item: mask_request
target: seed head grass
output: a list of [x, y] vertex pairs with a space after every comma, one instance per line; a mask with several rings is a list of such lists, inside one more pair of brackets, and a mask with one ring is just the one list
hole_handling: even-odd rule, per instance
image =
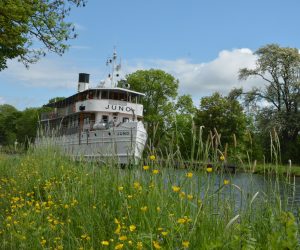
[[124, 170], [113, 165], [71, 160], [54, 149], [39, 149], [21, 156], [9, 157], [2, 154], [0, 165], [1, 176], [0, 181], [0, 239], [3, 249], [296, 249], [299, 245], [298, 215], [289, 210], [285, 199], [281, 199], [279, 190], [272, 188], [273, 182], [266, 180], [266, 185], [271, 185], [266, 190], [254, 191], [249, 187], [246, 191], [230, 177], [205, 168], [202, 170], [166, 168], [160, 164], [155, 155], [147, 156], [151, 163]]

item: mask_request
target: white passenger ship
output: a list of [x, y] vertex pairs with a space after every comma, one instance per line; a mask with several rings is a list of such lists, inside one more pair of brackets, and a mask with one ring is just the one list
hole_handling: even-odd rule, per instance
[[137, 163], [141, 157], [147, 140], [147, 134], [142, 122], [143, 116], [143, 106], [140, 101], [144, 94], [129, 89], [125, 80], [118, 81], [120, 65], [116, 65], [116, 53], [114, 52], [113, 57], [106, 63], [112, 65], [112, 71], [109, 75], [110, 87], [105, 87], [103, 82], [97, 88], [89, 88], [89, 74], [83, 73], [79, 73], [78, 92], [69, 97], [44, 106], [51, 108], [50, 112], [42, 114], [40, 121], [41, 134], [36, 141], [37, 146], [50, 142], [59, 147], [66, 153], [76, 158], [81, 157], [103, 161], [106, 161], [108, 157], [115, 159], [119, 164]]

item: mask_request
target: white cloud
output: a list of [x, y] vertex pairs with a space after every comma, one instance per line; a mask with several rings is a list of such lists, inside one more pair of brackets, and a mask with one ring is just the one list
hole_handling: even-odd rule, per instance
[[56, 88], [60, 87], [65, 88], [70, 88], [75, 86], [78, 70], [74, 66], [58, 60], [54, 61], [50, 59], [43, 59], [36, 64], [30, 65], [30, 69], [26, 69], [23, 64], [16, 60], [8, 61], [8, 68], [1, 73], [3, 78], [4, 77], [16, 83], [17, 82], [24, 85], [31, 87], [35, 87]]
[[178, 78], [180, 82], [179, 90], [180, 94], [191, 94], [194, 100], [198, 103], [199, 98], [206, 95], [209, 95], [216, 91], [226, 94], [234, 87], [244, 87], [244, 89], [249, 89], [254, 86], [261, 86], [262, 82], [261, 80], [253, 78], [246, 81], [238, 81], [238, 72], [241, 67], [254, 68], [255, 66], [256, 57], [250, 49], [244, 48], [243, 49], [225, 50], [221, 51], [216, 59], [205, 63], [193, 63], [185, 59], [180, 59], [172, 61], [170, 60], [155, 60], [141, 61], [135, 64], [137, 66], [127, 66], [127, 71], [132, 72], [138, 69], [158, 68], [162, 69]]
[[[251, 68], [255, 66], [256, 57], [250, 49], [242, 49], [224, 50], [219, 53], [217, 58], [209, 62], [194, 63], [186, 59], [168, 60], [157, 59], [157, 60], [140, 60], [124, 61], [123, 66], [124, 74], [133, 72], [139, 69], [159, 68], [168, 72], [180, 80], [179, 91], [180, 94], [191, 94], [197, 105], [201, 97], [209, 95], [216, 91], [226, 94], [234, 87], [244, 87], [244, 89], [248, 89], [253, 86], [262, 86], [262, 81], [254, 78], [242, 82], [238, 80], [238, 73], [239, 69], [244, 67]], [[93, 66], [85, 65], [85, 70], [76, 65], [76, 62], [66, 60], [60, 57], [53, 58], [45, 58], [36, 64], [30, 66], [29, 71], [20, 63], [15, 60], [9, 62], [8, 68], [0, 74], [6, 79], [11, 79], [15, 85], [22, 84], [31, 87], [37, 87], [74, 90], [75, 94], [78, 78], [78, 72], [86, 72], [91, 74], [91, 85], [95, 86], [100, 80], [104, 78], [105, 66], [101, 68], [96, 65]]]

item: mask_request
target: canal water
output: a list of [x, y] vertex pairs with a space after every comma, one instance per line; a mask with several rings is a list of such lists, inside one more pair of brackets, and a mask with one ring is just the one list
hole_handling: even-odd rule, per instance
[[[290, 210], [294, 212], [298, 212], [300, 205], [300, 177], [295, 177], [285, 178], [287, 177], [276, 178], [276, 176], [255, 174], [249, 173], [223, 174], [213, 173], [208, 175], [201, 173], [193, 175], [196, 180], [196, 185], [192, 188], [203, 198], [207, 195], [206, 190], [209, 181], [210, 189], [210, 195], [220, 192], [221, 199], [233, 199], [236, 205], [236, 209], [240, 209], [241, 207], [249, 206], [250, 201], [253, 199], [253, 204], [257, 205], [261, 202], [280, 202], [280, 204], [284, 210]], [[175, 170], [177, 173], [170, 178], [165, 182], [171, 182], [175, 184], [181, 185], [180, 181], [185, 180], [184, 175], [186, 174], [186, 170]], [[229, 180], [229, 185], [224, 185], [224, 180]], [[187, 190], [182, 190], [187, 193], [190, 191], [188, 187]]]

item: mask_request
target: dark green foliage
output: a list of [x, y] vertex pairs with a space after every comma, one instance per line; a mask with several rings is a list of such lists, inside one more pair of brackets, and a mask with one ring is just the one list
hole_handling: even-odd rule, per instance
[[66, 98], [64, 97], [54, 97], [56, 98], [51, 98], [48, 102], [48, 104], [63, 100]]
[[38, 123], [38, 109], [34, 108], [27, 108], [22, 112], [20, 116], [17, 120], [16, 123], [17, 137], [19, 142], [25, 144], [27, 147], [29, 143], [33, 143], [36, 136]]
[[[66, 21], [66, 19], [70, 12], [72, 5], [81, 6], [85, 4], [85, 0], [2, 0], [0, 3], [0, 71], [7, 67], [7, 60], [15, 58], [19, 58], [26, 66], [37, 61], [41, 56], [45, 56], [48, 51], [62, 55], [68, 47], [67, 40], [75, 38], [77, 36], [74, 32], [74, 25]], [[40, 49], [36, 47], [40, 45]]]
[[282, 159], [285, 163], [289, 159], [299, 162], [299, 146], [297, 151], [296, 149], [300, 130], [300, 114], [299, 110], [300, 96], [300, 81], [299, 77], [300, 63], [300, 55], [297, 48], [281, 47], [275, 44], [270, 44], [261, 48], [256, 51], [256, 55], [258, 56], [256, 68], [252, 69], [242, 68], [239, 73], [239, 78], [245, 80], [251, 77], [257, 77], [263, 79], [267, 85], [263, 88], [255, 88], [245, 94], [245, 100], [247, 104], [255, 103], [257, 105], [261, 105], [260, 100], [269, 104], [260, 110], [257, 118], [257, 124], [263, 138], [268, 138], [268, 133], [275, 128], [279, 136], [281, 145]]
[[233, 136], [234, 134], [238, 142], [243, 141], [243, 137], [245, 133], [246, 129], [246, 116], [243, 112], [243, 108], [237, 100], [224, 97], [220, 93], [215, 93], [211, 96], [202, 98], [199, 109], [197, 111], [195, 118], [195, 122], [198, 127], [204, 126], [206, 138], [209, 134], [211, 130], [214, 134], [216, 130], [221, 136], [221, 141], [224, 149], [226, 143], [231, 145], [231, 147], [235, 147], [234, 144], [234, 138]]
[[153, 69], [148, 70], [139, 70], [127, 76], [127, 80], [133, 90], [145, 93], [142, 102], [144, 106], [144, 119], [148, 127], [148, 131], [149, 137], [153, 144], [154, 145], [159, 145], [163, 136], [165, 136], [174, 118], [174, 105], [173, 101], [177, 96], [178, 85], [178, 81], [171, 75], [161, 70]]
[[17, 131], [16, 126], [17, 120], [21, 115], [21, 111], [20, 113], [17, 109], [10, 105], [6, 104], [2, 105], [0, 105], [0, 145], [9, 145], [14, 143], [17, 138]]

